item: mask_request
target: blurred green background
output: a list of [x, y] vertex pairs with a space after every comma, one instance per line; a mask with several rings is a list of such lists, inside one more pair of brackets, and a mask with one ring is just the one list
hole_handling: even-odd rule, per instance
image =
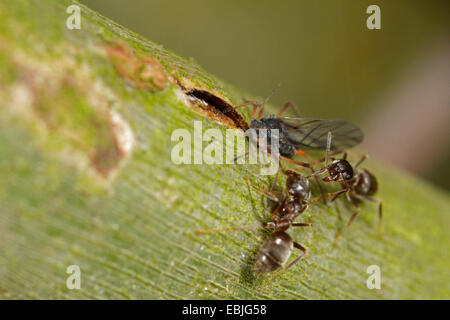
[[[450, 1], [414, 1], [410, 0], [378, 1], [353, 0], [259, 1], [230, 0], [226, 1], [196, 0], [187, 1], [153, 0], [81, 0], [84, 4], [123, 25], [181, 55], [195, 59], [207, 70], [234, 85], [262, 98], [268, 95], [276, 85], [282, 84], [270, 101], [280, 106], [288, 101], [294, 101], [303, 116], [348, 119], [361, 126], [366, 133], [365, 149], [375, 158], [423, 176], [450, 190], [450, 171], [448, 166], [450, 155], [450, 132], [448, 126], [450, 119], [450, 57], [449, 34]], [[381, 10], [381, 30], [369, 30], [366, 26], [367, 6], [377, 4]]]

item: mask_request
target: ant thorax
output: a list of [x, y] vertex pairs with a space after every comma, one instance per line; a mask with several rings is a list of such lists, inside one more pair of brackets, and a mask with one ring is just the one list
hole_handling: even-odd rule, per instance
[[273, 220], [274, 226], [276, 231], [284, 231], [290, 228], [295, 218], [305, 211], [307, 207], [306, 202], [298, 199], [291, 196], [289, 196], [283, 200], [277, 211], [277, 215], [275, 215]]
[[304, 204], [301, 200], [288, 196], [290, 197], [286, 198], [279, 210], [279, 216], [280, 218], [287, 217], [295, 217], [302, 213], [304, 208]]

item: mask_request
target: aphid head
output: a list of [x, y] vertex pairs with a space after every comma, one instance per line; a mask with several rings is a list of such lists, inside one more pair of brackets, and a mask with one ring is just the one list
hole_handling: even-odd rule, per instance
[[341, 175], [345, 180], [349, 180], [352, 179], [354, 175], [354, 171], [350, 163], [346, 160], [342, 159], [337, 159], [339, 160], [335, 160], [330, 164], [328, 168], [329, 176], [324, 179], [324, 181], [337, 181], [341, 179]]
[[286, 188], [289, 194], [295, 198], [301, 200], [309, 200], [311, 193], [309, 180], [305, 177], [295, 172], [288, 170], [286, 172], [287, 176], [286, 184]]

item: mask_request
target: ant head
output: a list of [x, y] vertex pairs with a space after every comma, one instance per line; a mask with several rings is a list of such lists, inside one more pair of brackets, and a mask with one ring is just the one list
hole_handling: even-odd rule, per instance
[[339, 160], [335, 160], [329, 165], [328, 169], [329, 173], [329, 177], [325, 178], [324, 181], [338, 181], [341, 177], [342, 176], [345, 180], [349, 180], [353, 178], [354, 174], [354, 172], [353, 168], [349, 162], [347, 160], [343, 159], [337, 159]]
[[285, 172], [287, 176], [286, 184], [286, 188], [289, 194], [290, 195], [299, 200], [309, 200], [311, 193], [309, 180], [305, 177], [293, 171], [289, 170]]

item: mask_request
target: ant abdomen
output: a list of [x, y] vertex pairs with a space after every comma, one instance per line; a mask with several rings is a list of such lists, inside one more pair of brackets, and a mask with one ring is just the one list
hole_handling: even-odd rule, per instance
[[358, 174], [357, 175], [354, 189], [357, 194], [362, 195], [373, 196], [371, 195], [377, 194], [376, 193], [378, 189], [378, 183], [376, 177], [366, 169], [361, 169], [363, 170], [358, 170]]
[[272, 233], [268, 239], [261, 248], [257, 257], [254, 268], [254, 274], [262, 274], [266, 273], [271, 272], [281, 267], [289, 258], [292, 252], [293, 248], [293, 239], [286, 233], [282, 231]]

